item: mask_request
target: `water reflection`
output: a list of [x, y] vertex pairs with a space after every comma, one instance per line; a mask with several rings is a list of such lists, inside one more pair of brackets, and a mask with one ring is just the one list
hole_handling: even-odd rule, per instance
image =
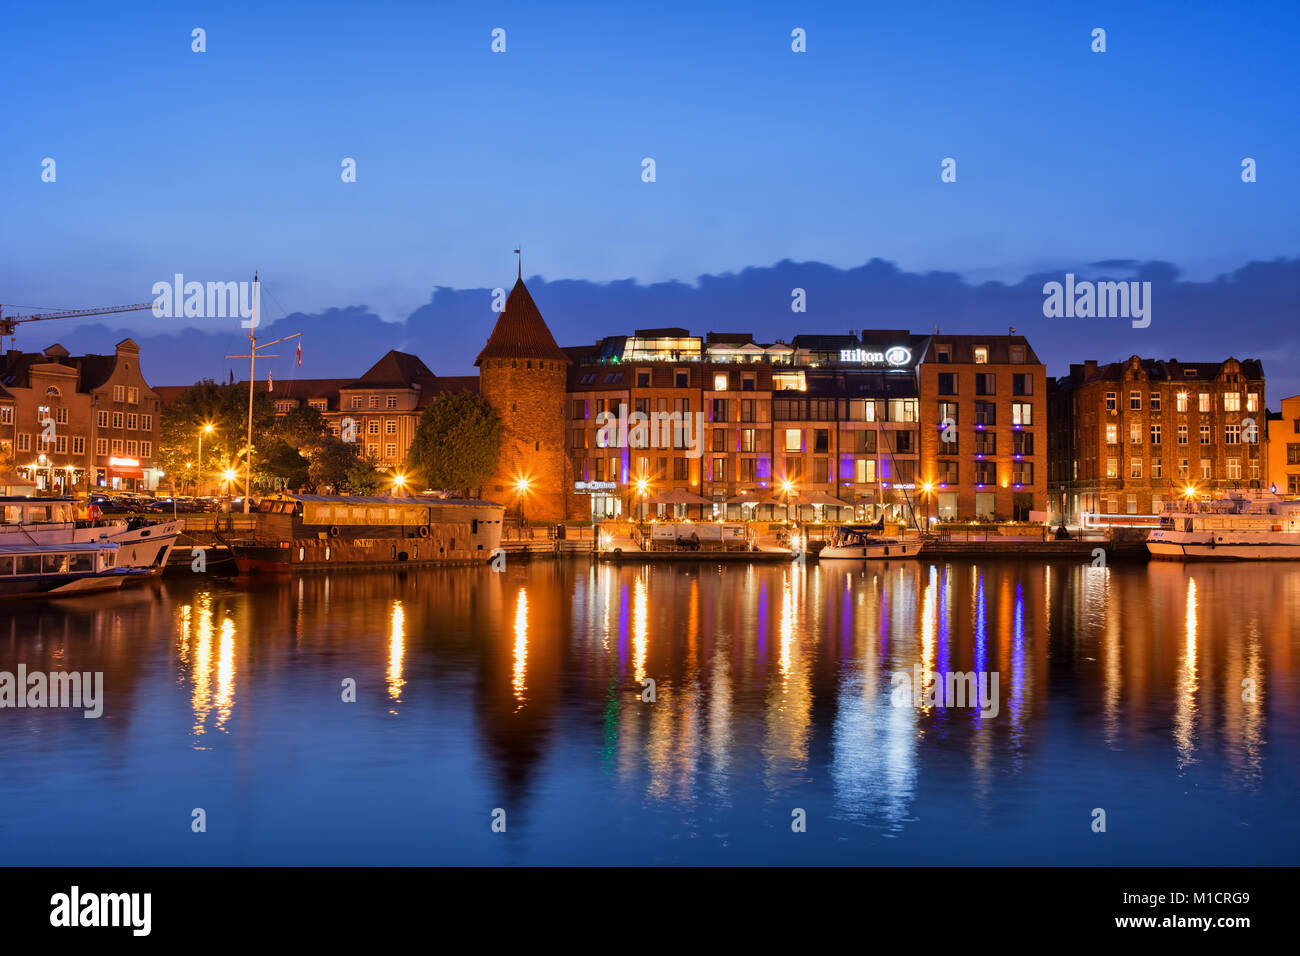
[[[577, 817], [632, 819], [646, 806], [705, 842], [767, 808], [779, 818], [793, 806], [818, 807], [839, 823], [890, 841], [943, 831], [950, 816], [1034, 832], [1055, 810], [1030, 805], [1031, 794], [1073, 795], [1159, 792], [1163, 785], [1294, 802], [1300, 721], [1300, 568], [1154, 564], [1095, 568], [1084, 562], [893, 562], [850, 569], [834, 566], [598, 565], [538, 561], [500, 574], [475, 570], [305, 577], [283, 582], [176, 581], [95, 601], [19, 606], [0, 634], [0, 670], [18, 661], [107, 671], [106, 721], [96, 723], [104, 751], [123, 761], [160, 754], [161, 773], [183, 776], [171, 737], [223, 764], [247, 792], [271, 792], [304, 774], [319, 795], [340, 784], [330, 773], [372, 758], [373, 796], [451, 786], [517, 810], [565, 800]], [[1000, 699], [996, 717], [945, 703], [893, 700], [896, 678], [931, 672], [998, 672]], [[0, 714], [0, 739], [14, 779], [42, 780], [38, 758], [86, 731], [59, 713], [27, 714], [19, 722]], [[337, 724], [339, 680], [365, 674], [348, 718]], [[17, 730], [35, 721], [44, 729], [26, 751]], [[1180, 799], [1159, 808], [1170, 819], [1196, 811]], [[296, 754], [311, 746], [330, 756], [308, 766]], [[57, 798], [35, 786], [31, 808]]]

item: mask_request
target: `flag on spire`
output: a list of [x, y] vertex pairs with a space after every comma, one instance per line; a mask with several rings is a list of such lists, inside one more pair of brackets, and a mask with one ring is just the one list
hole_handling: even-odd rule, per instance
[[273, 391], [273, 385], [272, 372], [268, 368], [268, 392]]

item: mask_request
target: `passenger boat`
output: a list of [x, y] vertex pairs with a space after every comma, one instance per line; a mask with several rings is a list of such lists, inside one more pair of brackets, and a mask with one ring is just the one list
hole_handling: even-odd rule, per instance
[[504, 508], [491, 502], [423, 496], [408, 498], [384, 496], [331, 496], [280, 494], [263, 499], [258, 508], [253, 538], [226, 541], [241, 574], [250, 574], [346, 568], [376, 568], [418, 565], [464, 565], [486, 563], [500, 546]]
[[1166, 502], [1159, 527], [1148, 534], [1147, 547], [1152, 558], [1178, 560], [1300, 560], [1300, 500], [1287, 500], [1267, 492], [1230, 492], [1226, 498], [1207, 501]]
[[921, 551], [923, 543], [919, 538], [910, 540], [902, 538], [874, 536], [873, 532], [883, 529], [883, 524], [869, 526], [847, 525], [838, 527], [830, 543], [819, 552], [817, 560], [838, 559], [867, 560], [892, 558], [917, 557]]
[[147, 570], [151, 576], [161, 574], [178, 537], [185, 528], [182, 520], [150, 522], [139, 519], [116, 519], [98, 522], [78, 521], [75, 516], [75, 498], [0, 497], [0, 547], [10, 544], [75, 544], [111, 541], [122, 546], [116, 560], [116, 567]]
[[126, 581], [149, 574], [146, 569], [121, 567], [116, 563], [121, 546], [114, 542], [98, 542], [49, 544], [0, 542], [0, 597], [61, 596], [120, 588]]

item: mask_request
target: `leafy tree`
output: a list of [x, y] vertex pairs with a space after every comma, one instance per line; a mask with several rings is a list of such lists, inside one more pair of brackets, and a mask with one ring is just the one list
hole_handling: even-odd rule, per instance
[[375, 461], [371, 458], [354, 458], [352, 465], [347, 474], [346, 483], [351, 493], [358, 495], [378, 495], [383, 485], [383, 477], [376, 467]]
[[471, 489], [481, 487], [493, 474], [501, 452], [502, 426], [495, 409], [479, 395], [467, 391], [441, 395], [435, 399], [421, 416], [408, 455], [408, 467], [431, 488], [468, 494]]
[[323, 439], [330, 434], [329, 426], [324, 416], [315, 408], [304, 406], [294, 409], [283, 415], [276, 418], [272, 431], [273, 437], [286, 443], [301, 453], [307, 453], [309, 449], [320, 444]]
[[287, 488], [293, 490], [301, 489], [308, 481], [310, 461], [301, 455], [295, 447], [283, 439], [276, 439], [263, 449], [260, 458], [262, 466], [259, 470], [279, 481]]
[[[164, 406], [159, 419], [157, 459], [167, 474], [175, 477], [204, 475], [209, 493], [219, 486], [215, 474], [230, 464], [241, 470], [248, 425], [248, 386], [221, 384], [207, 378], [185, 390], [177, 400]], [[274, 409], [265, 390], [255, 390], [253, 406], [253, 431], [255, 443], [270, 430], [275, 420]], [[210, 422], [214, 430], [203, 435], [203, 461], [198, 460], [199, 431]], [[259, 460], [262, 456], [255, 450], [255, 480], [263, 473]]]
[[357, 460], [352, 446], [328, 434], [312, 447], [310, 464], [308, 470], [308, 481], [318, 491], [324, 493], [336, 493], [347, 487], [349, 474]]

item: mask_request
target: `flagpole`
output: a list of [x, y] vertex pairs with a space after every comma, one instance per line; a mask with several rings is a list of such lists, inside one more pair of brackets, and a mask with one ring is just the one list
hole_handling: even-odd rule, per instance
[[256, 346], [255, 330], [258, 322], [258, 304], [259, 284], [258, 275], [255, 271], [252, 294], [252, 317], [249, 335], [250, 341], [250, 368], [245, 477], [244, 514], [250, 514], [251, 480], [251, 465], [253, 449], [252, 436]]

